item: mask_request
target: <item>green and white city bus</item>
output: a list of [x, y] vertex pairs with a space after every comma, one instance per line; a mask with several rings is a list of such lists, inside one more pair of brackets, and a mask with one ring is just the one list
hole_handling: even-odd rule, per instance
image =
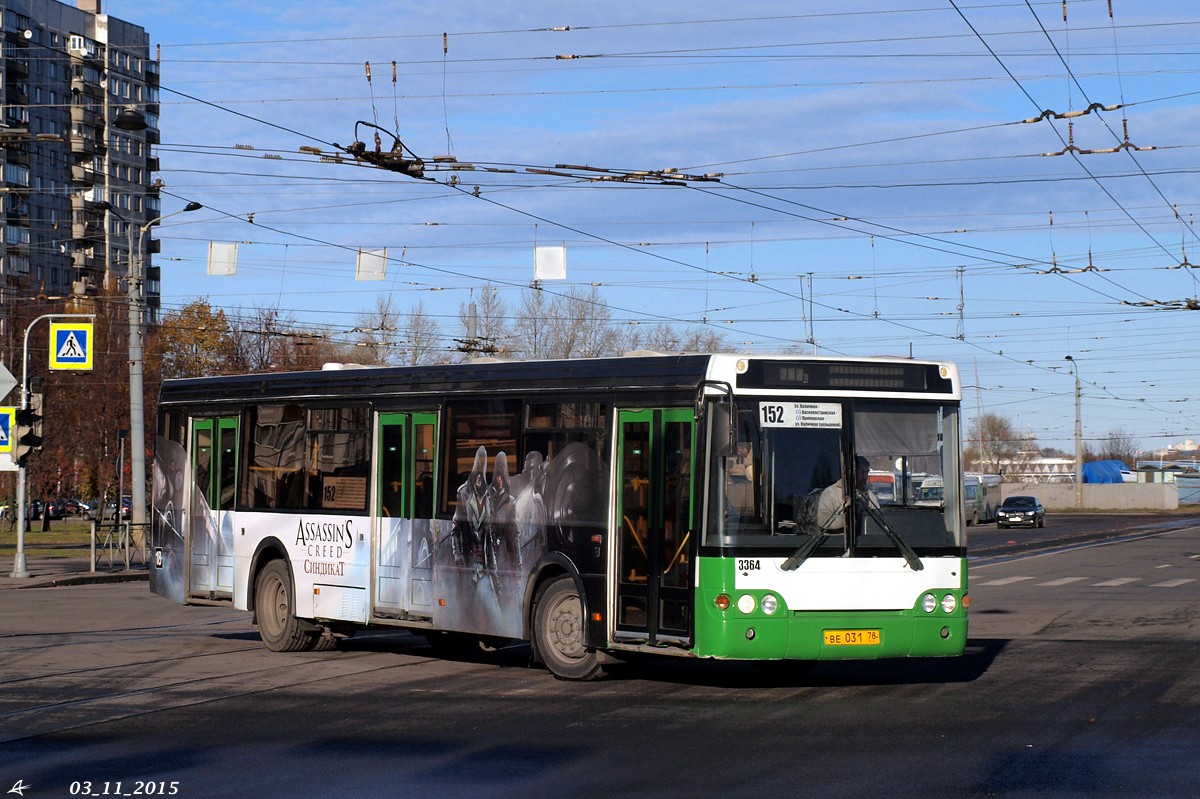
[[[959, 438], [960, 383], [954, 364], [900, 359], [703, 355], [641, 355], [618, 358], [374, 368], [328, 367], [322, 371], [168, 380], [161, 391], [154, 472], [151, 589], [174, 600], [251, 609], [266, 647], [281, 651], [331, 648], [358, 629], [397, 626], [425, 633], [435, 642], [529, 640], [533, 656], [559, 678], [588, 679], [632, 652], [721, 659], [807, 661], [961, 655], [967, 636], [967, 582]], [[864, 488], [871, 468], [896, 473], [896, 485], [912, 485], [912, 474], [948, 475], [945, 503], [932, 508], [901, 492], [882, 506]]]

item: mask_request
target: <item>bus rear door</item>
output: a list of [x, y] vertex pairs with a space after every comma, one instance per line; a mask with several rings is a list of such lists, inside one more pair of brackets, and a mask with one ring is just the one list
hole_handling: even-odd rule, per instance
[[693, 414], [691, 409], [651, 409], [643, 410], [622, 410], [618, 412], [619, 444], [618, 478], [621, 492], [617, 502], [620, 529], [614, 585], [616, 604], [615, 639], [635, 643], [689, 643], [692, 629], [693, 560], [691, 556], [693, 523], [692, 479], [693, 471]]

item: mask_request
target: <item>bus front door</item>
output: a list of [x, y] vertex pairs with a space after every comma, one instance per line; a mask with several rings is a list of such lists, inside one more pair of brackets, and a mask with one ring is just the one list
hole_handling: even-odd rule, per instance
[[693, 529], [692, 477], [693, 473], [693, 412], [689, 409], [620, 410], [619, 415], [619, 471], [620, 491], [618, 514], [620, 526], [615, 583], [616, 608], [615, 637], [621, 641], [651, 644], [689, 644], [692, 629]]
[[232, 519], [228, 513], [235, 507], [239, 444], [239, 421], [237, 417], [195, 418], [192, 424], [192, 460], [193, 488], [189, 512], [190, 592], [195, 595], [231, 594], [233, 585]]
[[380, 414], [378, 418], [378, 453], [375, 480], [376, 526], [374, 554], [375, 562], [375, 608], [379, 612], [391, 615], [427, 617], [431, 615], [433, 606], [432, 525], [437, 414], [430, 412]]

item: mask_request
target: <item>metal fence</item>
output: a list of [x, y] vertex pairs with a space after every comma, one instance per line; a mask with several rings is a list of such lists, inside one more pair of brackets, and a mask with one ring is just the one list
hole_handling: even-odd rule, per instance
[[136, 566], [149, 568], [149, 524], [136, 525], [130, 522], [118, 522], [104, 523], [93, 521], [91, 532], [90, 563], [92, 572], [103, 570], [107, 571], [128, 570]]
[[1188, 477], [1178, 476], [1175, 481], [1178, 487], [1179, 504], [1200, 504], [1200, 477]]

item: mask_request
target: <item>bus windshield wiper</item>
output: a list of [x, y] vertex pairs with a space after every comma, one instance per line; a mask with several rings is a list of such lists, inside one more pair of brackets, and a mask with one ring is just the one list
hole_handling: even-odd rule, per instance
[[823, 531], [817, 530], [810, 534], [791, 556], [782, 563], [781, 569], [785, 571], [791, 571], [796, 569], [822, 544], [829, 534]]
[[880, 527], [902, 555], [912, 570], [917, 571], [923, 570], [923, 563], [915, 552], [892, 528], [884, 518], [879, 509], [868, 502], [862, 502], [865, 511]]

